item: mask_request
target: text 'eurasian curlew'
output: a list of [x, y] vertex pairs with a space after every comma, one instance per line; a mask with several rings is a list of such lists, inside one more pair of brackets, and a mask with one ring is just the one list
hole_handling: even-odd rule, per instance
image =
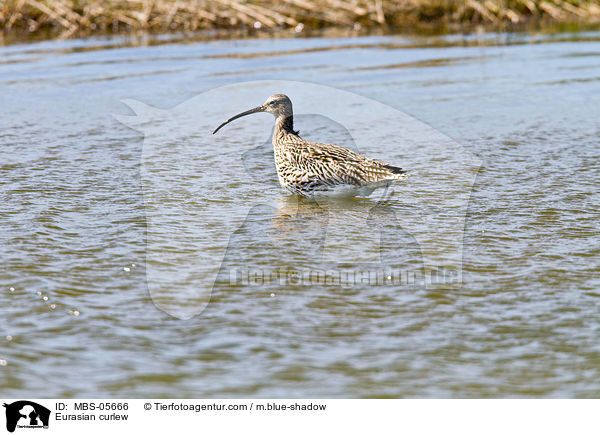
[[308, 197], [317, 195], [338, 196], [366, 196], [371, 194], [375, 189], [388, 186], [391, 182], [406, 177], [405, 172], [401, 168], [368, 158], [341, 146], [307, 141], [301, 138], [293, 128], [293, 119], [292, 102], [286, 95], [278, 94], [269, 97], [264, 104], [234, 116], [217, 127], [213, 134], [230, 122], [243, 116], [259, 112], [269, 112], [275, 116], [275, 128], [272, 140], [277, 173], [281, 185], [293, 193]]

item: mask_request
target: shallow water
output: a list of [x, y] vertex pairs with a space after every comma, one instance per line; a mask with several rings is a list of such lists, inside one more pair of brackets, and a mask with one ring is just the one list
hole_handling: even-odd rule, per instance
[[[385, 37], [227, 41], [91, 39], [0, 47], [0, 197], [1, 201], [0, 302], [0, 392], [6, 397], [600, 397], [600, 198], [599, 193], [600, 33], [553, 35], [492, 35], [434, 38]], [[383, 197], [327, 202], [299, 201], [278, 188], [268, 141], [272, 120], [265, 115], [240, 119], [211, 138], [210, 131], [229, 116], [262, 103], [261, 87], [240, 82], [255, 81], [303, 81], [307, 90], [321, 84], [334, 90], [318, 99], [295, 90], [296, 126], [307, 138], [345, 145], [409, 169], [411, 176]], [[233, 270], [350, 270], [358, 264], [370, 271], [389, 264], [417, 273], [414, 282], [388, 282], [386, 277], [342, 283], [273, 278], [238, 280]], [[348, 110], [346, 119], [322, 116], [313, 108], [343, 110], [351, 97], [339, 98], [336, 89], [350, 92], [410, 115], [424, 136], [406, 136], [406, 126], [369, 120], [374, 112]], [[435, 249], [444, 249], [440, 233], [460, 242], [462, 285], [427, 284], [418, 277]], [[162, 112], [128, 104], [154, 129], [133, 129], [119, 122], [134, 114], [122, 99], [138, 100]], [[456, 168], [467, 159], [464, 181], [474, 180], [472, 189], [462, 189]], [[205, 308], [205, 289], [213, 290]]]

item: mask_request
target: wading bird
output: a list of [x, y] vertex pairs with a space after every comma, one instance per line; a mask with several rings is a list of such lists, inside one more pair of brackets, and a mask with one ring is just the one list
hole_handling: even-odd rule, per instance
[[348, 196], [369, 196], [376, 188], [387, 187], [391, 182], [406, 177], [405, 172], [401, 168], [368, 158], [341, 146], [307, 141], [301, 138], [293, 128], [293, 119], [292, 102], [286, 95], [276, 94], [269, 97], [263, 105], [235, 115], [214, 129], [213, 135], [225, 125], [236, 119], [253, 113], [268, 112], [275, 116], [275, 127], [272, 140], [277, 173], [281, 186], [298, 195], [309, 197], [320, 195], [341, 197]]

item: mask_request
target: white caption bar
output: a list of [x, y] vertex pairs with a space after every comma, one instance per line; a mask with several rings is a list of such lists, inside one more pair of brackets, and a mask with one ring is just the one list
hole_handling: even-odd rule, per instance
[[358, 434], [372, 433], [383, 434], [427, 434], [432, 433], [455, 434], [529, 434], [533, 433], [556, 434], [574, 433], [581, 434], [599, 434], [597, 412], [600, 406], [599, 400], [406, 400], [270, 399], [204, 399], [200, 400], [156, 399], [116, 400], [84, 399], [13, 399], [0, 399], [4, 406], [0, 413], [1, 433], [47, 435], [54, 434], [128, 434], [136, 432], [147, 434], [182, 433], [261, 434], [286, 434], [329, 433]]

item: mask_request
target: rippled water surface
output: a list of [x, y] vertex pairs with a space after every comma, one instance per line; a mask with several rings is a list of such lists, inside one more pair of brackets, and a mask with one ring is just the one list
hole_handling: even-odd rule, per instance
[[[0, 47], [0, 305], [0, 393], [5, 396], [62, 397], [600, 397], [600, 123], [600, 33], [553, 35], [492, 35], [434, 38], [382, 37], [224, 41], [93, 39]], [[280, 79], [297, 107], [296, 126], [306, 138], [341, 144], [408, 169], [412, 176], [382, 197], [336, 201], [301, 201], [278, 188], [269, 141], [272, 120], [265, 115], [243, 118], [212, 137], [211, 131], [220, 121], [263, 102], [262, 86], [277, 86]], [[334, 281], [305, 281], [294, 275], [237, 280], [239, 270], [270, 271], [352, 270], [358, 266], [366, 270], [391, 267], [416, 273], [412, 282], [363, 277], [347, 285]], [[443, 235], [460, 243], [462, 286], [424, 283], [420, 278], [434, 252], [444, 257]], [[410, 114], [418, 135], [388, 113]], [[347, 115], [344, 119], [318, 115], [332, 107]], [[366, 101], [391, 111], [354, 110]]]

